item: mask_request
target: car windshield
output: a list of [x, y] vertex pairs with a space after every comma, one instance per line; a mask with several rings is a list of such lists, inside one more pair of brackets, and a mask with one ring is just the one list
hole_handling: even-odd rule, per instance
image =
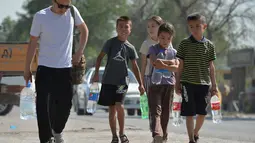
[[[128, 69], [129, 80], [130, 78], [129, 83], [137, 83], [137, 81], [133, 73], [129, 70]], [[99, 70], [99, 82], [101, 83], [102, 82], [102, 78], [103, 76], [104, 70]], [[94, 70], [93, 73], [92, 78], [94, 75]], [[90, 84], [92, 82], [90, 78]]]

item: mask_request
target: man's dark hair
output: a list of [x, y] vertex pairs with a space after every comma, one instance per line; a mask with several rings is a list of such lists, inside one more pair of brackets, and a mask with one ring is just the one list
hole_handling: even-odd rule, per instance
[[132, 27], [132, 22], [130, 18], [127, 16], [121, 16], [117, 19], [116, 23], [116, 27], [117, 27], [119, 22], [121, 21], [130, 22], [130, 23]]
[[175, 30], [173, 25], [167, 22], [162, 24], [161, 24], [158, 30], [158, 35], [163, 32], [167, 32], [168, 33], [172, 36], [174, 37], [175, 35]]
[[205, 24], [206, 23], [206, 19], [205, 16], [201, 15], [203, 14], [197, 13], [193, 13], [189, 15], [188, 15], [187, 19], [188, 23], [190, 21], [196, 20], [200, 20], [201, 22], [201, 23]]

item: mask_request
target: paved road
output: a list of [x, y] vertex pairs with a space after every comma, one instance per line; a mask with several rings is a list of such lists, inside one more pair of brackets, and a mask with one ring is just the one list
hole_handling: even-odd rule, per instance
[[[107, 113], [100, 111], [93, 116], [76, 116], [76, 114], [72, 112], [65, 131], [65, 137], [67, 142], [78, 143], [84, 142], [89, 143], [107, 143], [110, 139], [110, 135], [109, 131]], [[225, 120], [222, 124], [218, 125], [213, 124], [211, 120], [206, 120], [205, 125], [201, 132], [201, 142], [206, 143], [212, 143], [216, 142], [225, 143], [231, 142], [232, 143], [240, 143], [238, 142], [247, 143], [255, 143], [255, 120]], [[19, 119], [18, 108], [14, 108], [14, 110], [8, 115], [4, 117], [0, 117], [0, 143], [38, 143], [37, 135], [36, 120], [28, 121], [23, 121]], [[140, 119], [137, 117], [127, 117], [126, 122], [126, 130], [131, 139], [131, 143], [143, 143], [151, 141], [149, 130], [148, 132], [148, 121]], [[187, 142], [188, 138], [187, 140], [185, 125], [184, 124], [180, 127], [174, 127], [169, 125], [170, 138], [171, 142], [176, 143], [182, 142]], [[12, 124], [17, 128], [13, 129], [9, 128]]]

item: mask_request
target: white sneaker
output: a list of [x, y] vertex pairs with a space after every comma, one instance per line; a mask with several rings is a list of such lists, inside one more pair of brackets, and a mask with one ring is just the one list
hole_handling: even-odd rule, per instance
[[64, 141], [62, 133], [58, 134], [53, 131], [53, 135], [55, 140], [55, 143], [64, 143]]

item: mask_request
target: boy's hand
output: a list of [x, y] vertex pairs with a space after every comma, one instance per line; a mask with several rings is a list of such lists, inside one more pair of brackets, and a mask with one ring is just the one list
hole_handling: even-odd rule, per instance
[[212, 85], [211, 91], [211, 95], [214, 96], [214, 95], [218, 96], [218, 92], [217, 85]]
[[175, 86], [175, 91], [177, 95], [181, 95], [181, 84], [180, 83], [176, 83]]
[[92, 79], [92, 82], [99, 82], [99, 77], [98, 73], [95, 73], [95, 74]]
[[139, 85], [140, 96], [141, 95], [143, 95], [145, 91], [144, 86], [143, 85]]
[[153, 64], [155, 68], [160, 69], [164, 69], [167, 65], [163, 63], [164, 62], [159, 59], [158, 59], [153, 63], [155, 64]]

